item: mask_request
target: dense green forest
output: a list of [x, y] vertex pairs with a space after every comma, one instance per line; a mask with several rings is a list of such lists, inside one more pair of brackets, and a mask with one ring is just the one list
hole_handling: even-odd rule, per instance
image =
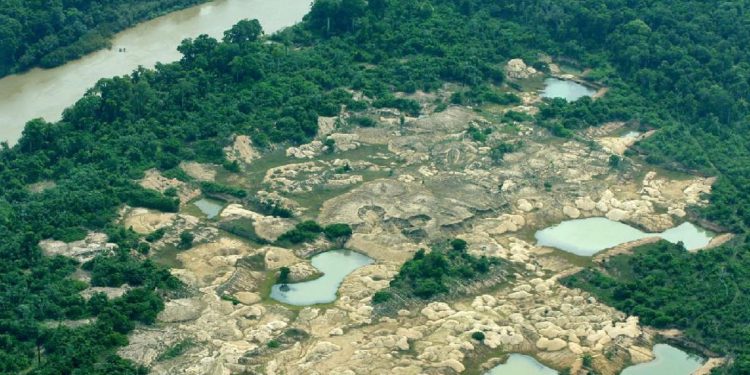
[[[301, 25], [269, 38], [267, 43], [257, 22], [244, 20], [227, 32], [222, 41], [204, 36], [181, 43], [182, 60], [150, 70], [139, 69], [128, 76], [102, 80], [54, 124], [38, 120], [29, 122], [17, 146], [0, 149], [0, 235], [0, 253], [0, 372], [42, 374], [139, 374], [144, 370], [111, 356], [135, 324], [149, 324], [162, 306], [162, 293], [179, 288], [179, 283], [141, 255], [143, 240], [132, 232], [111, 225], [122, 204], [175, 211], [176, 199], [140, 188], [133, 182], [154, 166], [170, 176], [182, 176], [177, 166], [182, 159], [225, 164], [222, 148], [237, 134], [249, 134], [260, 148], [276, 143], [297, 144], [308, 141], [317, 133], [317, 117], [337, 115], [343, 105], [353, 111], [373, 107], [393, 107], [417, 115], [419, 104], [394, 96], [394, 92], [432, 91], [451, 81], [461, 88], [452, 99], [455, 104], [508, 103], [518, 99], [497, 89], [504, 81], [502, 66], [509, 58], [520, 57], [537, 66], [539, 51], [594, 68], [588, 76], [606, 83], [612, 89], [602, 100], [550, 101], [535, 120], [559, 136], [609, 120], [626, 120], [662, 130], [636, 148], [652, 162], [719, 176], [709, 208], [694, 212], [737, 232], [745, 232], [750, 224], [750, 138], [747, 99], [750, 88], [748, 2], [629, 0], [584, 1], [562, 0], [489, 1], [473, 0], [317, 0]], [[82, 266], [100, 286], [128, 283], [138, 288], [112, 301], [101, 296], [85, 301], [78, 293], [86, 286], [70, 277], [77, 267], [71, 260], [43, 256], [37, 244], [43, 238], [78, 239], [88, 230], [106, 231], [121, 249]], [[711, 280], [698, 269], [726, 271], [721, 280], [747, 286], [747, 272], [734, 272], [729, 257], [680, 254], [663, 273], [664, 285], [677, 285], [688, 277]], [[742, 375], [750, 362], [737, 335], [747, 335], [747, 322], [728, 323], [737, 330], [704, 332], [693, 337], [729, 353], [739, 355], [729, 373]], [[23, 26], [0, 14], [0, 56], [6, 59], [10, 47], [14, 60], [1, 62], [14, 70], [31, 36], [4, 42]], [[629, 311], [654, 311], [654, 320], [673, 315], [664, 299], [634, 299]], [[713, 292], [695, 287], [691, 311], [711, 311]], [[27, 15], [44, 19], [53, 8], [39, 2]], [[59, 322], [96, 317], [95, 323], [70, 329]], [[56, 186], [38, 193], [28, 190], [28, 184], [53, 180]], [[747, 248], [739, 245], [721, 250], [737, 258], [746, 257]], [[360, 90], [372, 101], [355, 101], [346, 89]], [[671, 324], [685, 328], [695, 316], [682, 315]], [[61, 23], [38, 21], [46, 27], [33, 33], [44, 39], [47, 28]], [[56, 49], [52, 48], [28, 60], [31, 65]], [[404, 276], [404, 283], [417, 283], [418, 278]], [[720, 314], [707, 327], [723, 323]], [[675, 298], [688, 297], [680, 291], [674, 291]]]
[[181, 9], [206, 0], [112, 0], [106, 1], [84, 0], [3, 0], [0, 4], [0, 77], [10, 73], [19, 72], [38, 66], [48, 68], [54, 67], [92, 52], [109, 46], [111, 37], [117, 32], [137, 23], [177, 9]]

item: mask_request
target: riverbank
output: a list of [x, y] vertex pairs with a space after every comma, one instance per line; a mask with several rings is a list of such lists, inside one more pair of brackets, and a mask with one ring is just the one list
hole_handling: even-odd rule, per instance
[[196, 38], [200, 33], [221, 39], [224, 31], [242, 19], [258, 19], [267, 34], [272, 33], [296, 23], [309, 11], [309, 0], [294, 0], [282, 2], [267, 0], [216, 0], [165, 15], [142, 23], [116, 34], [111, 40], [112, 48], [100, 50], [52, 69], [34, 69], [22, 74], [11, 75], [0, 79], [0, 125], [0, 141], [6, 141], [12, 145], [16, 143], [27, 121], [41, 117], [48, 121], [58, 121], [61, 117], [63, 110], [74, 103], [100, 79], [127, 74], [140, 66], [151, 68], [158, 62], [167, 63], [181, 58], [176, 48], [184, 38]]

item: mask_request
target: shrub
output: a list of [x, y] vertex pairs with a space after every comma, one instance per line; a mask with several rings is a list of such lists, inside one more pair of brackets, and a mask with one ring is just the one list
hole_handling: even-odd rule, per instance
[[159, 240], [163, 238], [166, 232], [166, 228], [160, 228], [148, 234], [145, 238], [145, 240], [152, 243]]
[[617, 155], [610, 155], [608, 163], [610, 167], [614, 168], [618, 168], [620, 166], [621, 162], [621, 157]]
[[485, 334], [483, 332], [479, 331], [476, 331], [471, 334], [472, 339], [482, 342], [485, 338]]
[[287, 284], [289, 281], [290, 269], [287, 267], [282, 267], [279, 269], [279, 273], [277, 281], [278, 284]]
[[455, 239], [451, 241], [451, 246], [454, 251], [463, 252], [467, 250], [468, 246], [467, 242], [465, 240], [459, 239]]
[[336, 143], [334, 139], [332, 138], [328, 138], [324, 141], [324, 145], [327, 149], [326, 148], [326, 152], [331, 153], [335, 152], [335, 145]]
[[519, 146], [512, 144], [503, 142], [493, 147], [490, 152], [490, 156], [493, 161], [497, 164], [503, 163], [504, 156], [508, 153], [515, 152]]
[[194, 234], [189, 231], [183, 231], [180, 235], [180, 247], [184, 249], [188, 249], [193, 246], [193, 242], [195, 237]]
[[343, 239], [348, 238], [352, 235], [352, 231], [351, 227], [347, 224], [341, 223], [331, 224], [325, 227], [323, 231], [326, 237], [330, 240]]
[[237, 197], [238, 198], [243, 198], [247, 196], [247, 192], [243, 189], [237, 188], [230, 186], [212, 182], [204, 182], [206, 181], [200, 183], [200, 187], [202, 191], [206, 194], [225, 194]]
[[373, 119], [369, 117], [359, 116], [354, 116], [349, 119], [349, 122], [357, 125], [363, 127], [373, 127], [376, 125], [376, 121]]
[[392, 294], [386, 291], [381, 290], [375, 293], [374, 294], [372, 298], [372, 303], [374, 304], [378, 304], [386, 302], [392, 298]]
[[297, 244], [314, 241], [324, 229], [314, 221], [308, 220], [310, 221], [305, 221], [296, 225], [295, 228], [290, 230], [278, 237], [277, 243], [284, 245], [285, 244]]
[[225, 161], [222, 165], [224, 169], [230, 172], [237, 173], [241, 172], [240, 171], [240, 167], [239, 163], [236, 160], [232, 161]]

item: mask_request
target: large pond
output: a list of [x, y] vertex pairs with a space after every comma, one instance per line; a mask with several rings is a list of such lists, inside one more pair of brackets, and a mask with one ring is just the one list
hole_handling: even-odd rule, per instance
[[702, 358], [691, 355], [671, 346], [664, 344], [658, 344], [654, 346], [655, 359], [653, 361], [632, 366], [627, 368], [620, 375], [660, 375], [664, 374], [675, 375], [689, 375], [702, 366], [703, 362]]
[[540, 95], [545, 98], [562, 98], [570, 102], [575, 101], [585, 96], [591, 96], [595, 94], [596, 90], [570, 80], [563, 80], [556, 78], [547, 78], [544, 82], [545, 86]]
[[311, 258], [312, 265], [324, 274], [320, 278], [305, 282], [286, 284], [287, 288], [280, 284], [273, 285], [270, 297], [276, 300], [290, 305], [303, 306], [334, 302], [337, 297], [338, 288], [345, 277], [358, 268], [373, 263], [373, 259], [359, 253], [349, 250], [333, 250], [316, 255]]
[[484, 374], [487, 375], [557, 375], [558, 372], [547, 367], [538, 362], [537, 360], [529, 356], [518, 354], [511, 354], [505, 363], [497, 366]]
[[[689, 375], [702, 366], [703, 360], [699, 357], [691, 355], [669, 345], [663, 344], [656, 344], [653, 349], [655, 355], [655, 359], [649, 362], [631, 366], [622, 371], [620, 375]], [[559, 373], [543, 365], [531, 357], [525, 355], [515, 354], [511, 354], [506, 363], [497, 366], [484, 374], [487, 375], [556, 375]]]
[[224, 207], [224, 203], [220, 201], [206, 198], [202, 198], [194, 202], [195, 206], [210, 219], [218, 216], [221, 211]]
[[[169, 14], [141, 24], [117, 34], [112, 42], [112, 49], [95, 52], [80, 59], [50, 70], [35, 69], [24, 74], [8, 76], [0, 80], [0, 140], [14, 144], [20, 136], [25, 123], [32, 118], [42, 117], [49, 121], [59, 120], [63, 109], [71, 105], [101, 78], [127, 74], [139, 66], [152, 67], [158, 62], [170, 62], [181, 58], [176, 48], [183, 39], [204, 34], [219, 38], [223, 32], [242, 19], [253, 18], [260, 21], [266, 33], [271, 33], [300, 21], [310, 8], [311, 0], [218, 0]], [[119, 52], [123, 47], [126, 52]]]
[[674, 243], [682, 241], [685, 247], [690, 250], [707, 246], [714, 235], [688, 222], [660, 233], [647, 233], [622, 223], [600, 217], [583, 219], [569, 220], [536, 232], [535, 237], [538, 245], [552, 247], [581, 256], [590, 256], [600, 251], [628, 242], [649, 237], [657, 236]]

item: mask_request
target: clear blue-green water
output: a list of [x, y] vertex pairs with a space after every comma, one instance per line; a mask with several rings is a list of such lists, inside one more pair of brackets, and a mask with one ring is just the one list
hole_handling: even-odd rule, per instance
[[688, 222], [660, 233], [647, 233], [622, 223], [614, 221], [601, 217], [569, 220], [536, 232], [535, 236], [538, 246], [552, 247], [581, 256], [591, 256], [600, 251], [628, 242], [649, 237], [657, 236], [674, 243], [682, 242], [686, 249], [696, 249], [706, 246], [712, 238], [713, 234]]
[[658, 344], [654, 346], [655, 359], [653, 361], [631, 366], [622, 371], [620, 375], [690, 375], [701, 366], [704, 362], [702, 358], [691, 355], [669, 345], [663, 344]]
[[[653, 349], [655, 356], [655, 360], [648, 362], [628, 367], [621, 372], [621, 375], [690, 375], [702, 365], [704, 361], [702, 358], [689, 354], [669, 345], [663, 344], [656, 344]], [[525, 355], [517, 354], [511, 354], [506, 363], [497, 366], [483, 375], [557, 375], [558, 372], [543, 365], [533, 358]]]
[[218, 216], [221, 211], [224, 207], [224, 203], [220, 201], [206, 198], [202, 198], [192, 203], [197, 207], [210, 219]]
[[547, 367], [538, 362], [537, 360], [529, 356], [518, 354], [511, 354], [506, 362], [497, 366], [484, 374], [487, 375], [557, 375], [558, 372]]
[[303, 306], [334, 302], [337, 297], [338, 288], [345, 277], [358, 268], [373, 263], [373, 259], [362, 254], [349, 250], [333, 250], [316, 255], [311, 258], [312, 265], [324, 274], [320, 277], [310, 281], [287, 284], [288, 290], [284, 290], [281, 284], [273, 285], [270, 296], [273, 299], [290, 305]]
[[562, 98], [570, 102], [575, 101], [585, 96], [593, 96], [597, 91], [573, 81], [557, 79], [558, 78], [548, 78], [544, 80], [545, 86], [540, 95], [545, 98]]

